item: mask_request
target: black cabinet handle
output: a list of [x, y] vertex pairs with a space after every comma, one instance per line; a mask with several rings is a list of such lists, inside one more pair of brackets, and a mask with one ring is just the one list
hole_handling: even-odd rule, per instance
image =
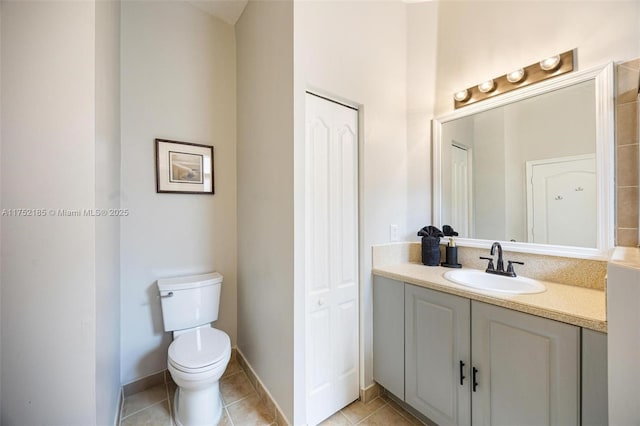
[[460, 385], [463, 385], [463, 382], [465, 378], [464, 373], [464, 369], [465, 364], [463, 361], [459, 361], [460, 377]]
[[474, 392], [476, 392], [476, 389], [478, 385], [477, 381], [477, 377], [478, 369], [474, 367], [472, 369], [473, 391]]

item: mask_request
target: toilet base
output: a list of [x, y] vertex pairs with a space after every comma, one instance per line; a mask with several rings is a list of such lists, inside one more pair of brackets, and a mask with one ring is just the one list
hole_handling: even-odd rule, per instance
[[173, 414], [176, 426], [217, 426], [222, 416], [223, 406], [219, 390], [219, 383], [217, 382], [208, 388], [189, 391], [179, 387], [176, 390], [173, 403]]

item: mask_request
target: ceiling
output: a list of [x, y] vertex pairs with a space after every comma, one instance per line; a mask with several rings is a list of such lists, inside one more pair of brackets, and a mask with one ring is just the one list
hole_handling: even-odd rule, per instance
[[[203, 11], [228, 23], [234, 26], [241, 15], [249, 0], [187, 0], [187, 1]], [[390, 0], [393, 1], [401, 1], [408, 4], [415, 3], [430, 2], [436, 0]], [[359, 0], [362, 1], [369, 1], [367, 0]]]
[[234, 25], [239, 18], [248, 2], [248, 0], [188, 0], [191, 4], [207, 13], [216, 17], [232, 25]]

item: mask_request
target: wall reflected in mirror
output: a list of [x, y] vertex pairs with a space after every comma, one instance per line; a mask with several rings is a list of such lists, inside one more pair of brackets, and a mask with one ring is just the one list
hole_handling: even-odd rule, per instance
[[444, 123], [442, 129], [442, 224], [450, 224], [462, 237], [480, 239], [525, 242], [593, 248], [597, 247], [596, 109], [595, 104], [595, 81], [589, 80], [584, 82]]

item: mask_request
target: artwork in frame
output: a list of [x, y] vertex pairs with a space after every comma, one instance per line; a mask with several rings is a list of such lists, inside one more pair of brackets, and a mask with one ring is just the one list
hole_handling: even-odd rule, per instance
[[156, 161], [156, 193], [214, 194], [213, 147], [205, 145], [161, 139], [155, 139]]

